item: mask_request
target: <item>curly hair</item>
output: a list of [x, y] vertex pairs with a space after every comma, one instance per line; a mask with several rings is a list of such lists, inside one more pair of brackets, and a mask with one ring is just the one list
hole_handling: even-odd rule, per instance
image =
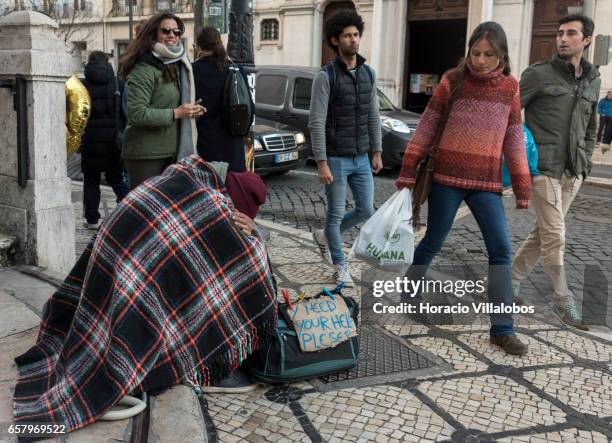
[[351, 26], [355, 26], [359, 32], [360, 36], [362, 36], [364, 31], [364, 23], [362, 17], [353, 10], [348, 9], [344, 9], [338, 11], [329, 17], [325, 23], [324, 30], [325, 35], [328, 45], [338, 52], [337, 46], [332, 43], [331, 39], [334, 38], [338, 39], [342, 33], [344, 29]]

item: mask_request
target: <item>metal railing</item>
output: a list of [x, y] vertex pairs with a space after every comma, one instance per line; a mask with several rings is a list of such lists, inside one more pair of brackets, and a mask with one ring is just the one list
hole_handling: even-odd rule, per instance
[[166, 10], [177, 13], [192, 13], [193, 11], [192, 2], [183, 0], [184, 1], [172, 0], [156, 0], [155, 5], [157, 11], [161, 11]]
[[[160, 11], [170, 11], [177, 14], [192, 13], [193, 11], [192, 2], [184, 0], [180, 1], [174, 0], [157, 0], [150, 5], [152, 6], [144, 8], [141, 3], [132, 5], [133, 16], [145, 16], [153, 14]], [[129, 0], [126, 0], [119, 3], [108, 15], [115, 17], [127, 16], [129, 13]]]
[[[129, 16], [129, 0], [118, 3], [110, 12], [109, 15], [114, 17]], [[135, 16], [142, 16], [144, 12], [142, 4], [137, 4], [133, 3], [132, 8], [132, 14]]]
[[18, 174], [18, 183], [21, 188], [26, 188], [29, 177], [29, 149], [26, 92], [27, 83], [24, 77], [18, 74], [14, 80], [0, 79], [0, 88], [4, 88], [11, 89], [13, 96], [13, 108], [17, 114], [17, 144], [18, 156], [17, 160]]

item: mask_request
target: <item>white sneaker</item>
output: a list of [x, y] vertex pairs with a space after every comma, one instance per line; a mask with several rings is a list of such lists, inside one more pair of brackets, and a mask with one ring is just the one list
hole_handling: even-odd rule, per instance
[[87, 228], [88, 229], [92, 230], [96, 230], [99, 228], [100, 222], [94, 223], [83, 222], [83, 226]]
[[340, 265], [336, 266], [337, 271], [333, 274], [338, 286], [343, 282], [345, 287], [350, 288], [354, 287], [354, 283], [349, 273], [349, 268], [347, 263]]
[[329, 264], [333, 264], [331, 253], [329, 249], [328, 242], [323, 229], [315, 230], [312, 234], [314, 242], [318, 247], [320, 253], [323, 259]]

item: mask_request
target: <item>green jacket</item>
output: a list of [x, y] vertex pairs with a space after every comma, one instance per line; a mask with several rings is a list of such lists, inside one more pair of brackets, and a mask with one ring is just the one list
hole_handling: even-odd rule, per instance
[[574, 66], [557, 57], [550, 60], [537, 63], [523, 71], [520, 82], [521, 105], [525, 110], [525, 118], [526, 124], [533, 134], [538, 149], [539, 157], [538, 167], [541, 173], [554, 178], [561, 178], [565, 170], [569, 170], [573, 175], [586, 177], [590, 172], [592, 165], [591, 157], [594, 149], [596, 134], [596, 106], [601, 82], [597, 68], [583, 59], [581, 63], [583, 70], [583, 74], [580, 79], [575, 79]]
[[178, 145], [178, 121], [173, 120], [173, 109], [180, 105], [180, 93], [178, 82], [166, 82], [162, 77], [161, 62], [158, 63], [145, 55], [142, 60], [138, 62], [127, 76], [128, 94], [127, 101], [128, 125], [125, 131], [125, 141], [122, 155], [126, 159], [152, 159], [172, 157], [176, 156]]

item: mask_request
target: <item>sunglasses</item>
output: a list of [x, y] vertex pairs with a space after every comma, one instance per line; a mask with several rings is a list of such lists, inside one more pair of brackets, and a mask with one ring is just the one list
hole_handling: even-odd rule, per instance
[[180, 37], [183, 33], [183, 31], [182, 30], [178, 28], [173, 29], [171, 28], [163, 27], [159, 29], [164, 35], [168, 35], [171, 33], [173, 33], [176, 37]]

